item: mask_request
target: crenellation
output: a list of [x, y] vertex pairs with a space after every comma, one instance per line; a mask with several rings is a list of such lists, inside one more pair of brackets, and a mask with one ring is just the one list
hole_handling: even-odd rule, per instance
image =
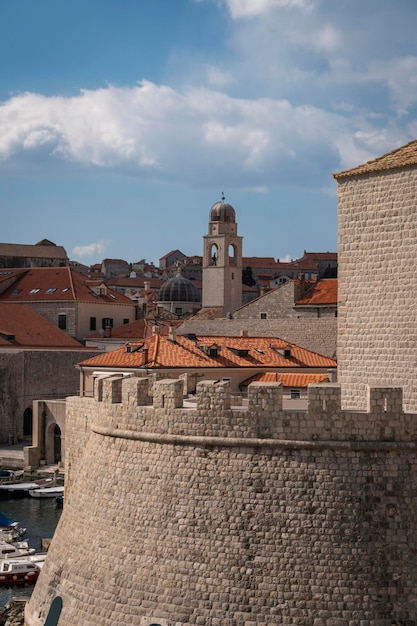
[[308, 413], [311, 418], [329, 416], [340, 414], [341, 410], [341, 389], [340, 384], [334, 383], [323, 383], [321, 384], [311, 384], [308, 388]]
[[131, 406], [144, 406], [152, 404], [152, 398], [150, 394], [150, 379], [132, 376], [123, 380], [122, 389], [122, 403]]
[[367, 412], [378, 415], [382, 413], [387, 413], [391, 415], [400, 415], [403, 411], [403, 389], [396, 387], [380, 387], [368, 386], [367, 407]]
[[123, 375], [121, 374], [97, 380], [95, 385], [94, 394], [95, 399], [99, 402], [112, 403], [122, 403], [122, 387]]
[[212, 411], [223, 411], [231, 408], [231, 398], [230, 381], [200, 381], [197, 385], [197, 409]]
[[155, 409], [163, 409], [167, 410], [179, 408], [183, 407], [183, 398], [184, 382], [180, 379], [165, 379], [157, 382], [154, 385], [153, 405]]

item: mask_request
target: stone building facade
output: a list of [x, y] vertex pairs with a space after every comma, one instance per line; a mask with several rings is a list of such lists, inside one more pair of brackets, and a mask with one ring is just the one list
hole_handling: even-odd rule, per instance
[[282, 385], [254, 383], [250, 387], [247, 407], [233, 406], [228, 382], [200, 382], [193, 405], [183, 399], [183, 380], [157, 381], [150, 396], [148, 378], [124, 378], [113, 376], [97, 385], [95, 399], [71, 398], [67, 400], [67, 490], [64, 510], [38, 581], [26, 609], [25, 625], [42, 626], [53, 598], [60, 595], [63, 605], [59, 626], [146, 626], [223, 625], [232, 626], [301, 625], [306, 626], [415, 624], [417, 620], [417, 569], [415, 503], [417, 492], [417, 415], [403, 413], [401, 389], [369, 389], [366, 412], [341, 411], [338, 384], [310, 386], [308, 411], [282, 411]]
[[[8, 443], [10, 438], [21, 439], [32, 432], [32, 401], [40, 399], [50, 399], [61, 398], [78, 393], [79, 385], [79, 375], [76, 365], [81, 359], [96, 355], [97, 351], [62, 349], [22, 349], [8, 350], [2, 349], [0, 353], [0, 443]], [[28, 427], [24, 427], [27, 421]]]
[[335, 175], [338, 184], [339, 236], [338, 371], [338, 379], [343, 385], [343, 405], [358, 409], [364, 407], [364, 391], [367, 384], [380, 386], [393, 385], [404, 387], [404, 399], [406, 410], [417, 411], [417, 391], [415, 347], [417, 343], [417, 329], [414, 313], [415, 309], [417, 277], [417, 220], [416, 207], [417, 185], [417, 140], [397, 150], [359, 167]]

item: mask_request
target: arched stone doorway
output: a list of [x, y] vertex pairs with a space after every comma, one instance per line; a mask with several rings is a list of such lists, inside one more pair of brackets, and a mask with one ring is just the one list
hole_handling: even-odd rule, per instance
[[55, 422], [48, 424], [45, 435], [45, 457], [47, 465], [59, 464], [62, 459], [61, 436], [61, 430], [59, 426]]
[[23, 437], [28, 438], [28, 437], [32, 437], [33, 427], [33, 412], [32, 407], [29, 407], [25, 409], [23, 416]]
[[61, 431], [60, 427], [56, 424], [54, 430], [54, 463], [58, 465], [61, 461]]

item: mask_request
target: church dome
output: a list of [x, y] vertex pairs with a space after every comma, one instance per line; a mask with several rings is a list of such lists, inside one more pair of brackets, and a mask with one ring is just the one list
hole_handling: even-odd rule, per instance
[[175, 277], [166, 281], [159, 290], [158, 297], [160, 302], [201, 302], [200, 293], [192, 281], [186, 278], [179, 272]]
[[224, 202], [224, 195], [222, 201], [215, 203], [212, 207], [210, 211], [210, 222], [235, 222], [235, 211], [233, 207], [229, 204]]

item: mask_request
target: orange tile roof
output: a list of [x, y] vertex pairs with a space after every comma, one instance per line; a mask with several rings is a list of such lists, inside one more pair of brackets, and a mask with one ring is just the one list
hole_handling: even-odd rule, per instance
[[98, 286], [97, 281], [89, 279], [73, 268], [67, 267], [39, 268], [33, 268], [22, 271], [13, 284], [0, 295], [0, 301], [17, 302], [62, 301], [73, 301], [102, 302], [118, 304], [133, 304], [130, 299], [108, 288], [106, 295], [96, 295], [88, 285]]
[[84, 346], [35, 311], [30, 307], [24, 304], [0, 303], [0, 348], [33, 348], [76, 349], [85, 350]]
[[304, 388], [311, 384], [318, 384], [324, 382], [328, 382], [328, 374], [324, 373], [317, 374], [303, 373], [271, 372], [266, 372], [257, 374], [240, 383], [239, 387], [245, 387], [254, 382], [281, 382], [284, 387], [299, 388]]
[[337, 305], [338, 287], [338, 283], [337, 279], [322, 279], [316, 283], [313, 287], [306, 292], [303, 297], [296, 302], [296, 306], [305, 306], [309, 305], [313, 306], [324, 305]]
[[[193, 336], [193, 338], [178, 335], [175, 342], [164, 336], [155, 335], [140, 342], [129, 342], [131, 352], [127, 351], [125, 347], [103, 354], [83, 362], [81, 366], [120, 368], [136, 368], [140, 367], [153, 368], [199, 368], [270, 367], [278, 368], [335, 367], [336, 363], [333, 359], [317, 354], [278, 338], [258, 337]], [[218, 346], [218, 357], [210, 356], [210, 352], [202, 350], [202, 346], [211, 347]], [[283, 350], [289, 350], [290, 354], [286, 357]]]
[[417, 165], [417, 140], [414, 140], [398, 148], [375, 159], [371, 160], [366, 163], [350, 169], [333, 174], [333, 176], [336, 180], [352, 176], [393, 169], [413, 166]]

